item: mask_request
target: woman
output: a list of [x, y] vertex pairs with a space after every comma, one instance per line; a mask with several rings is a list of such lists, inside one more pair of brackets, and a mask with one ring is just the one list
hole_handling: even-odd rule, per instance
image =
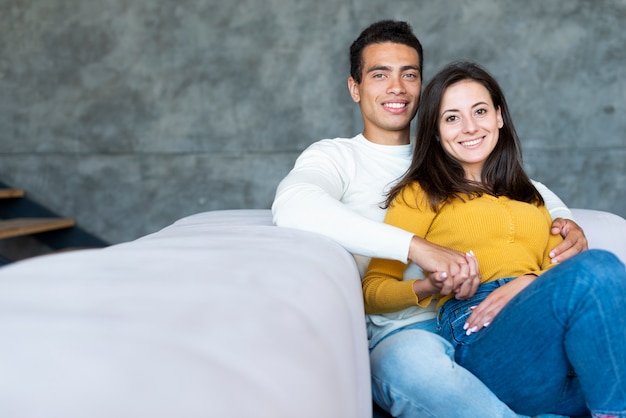
[[[484, 70], [472, 63], [455, 63], [440, 71], [426, 87], [421, 98], [416, 146], [411, 166], [404, 177], [391, 191], [387, 201], [388, 211], [385, 221], [439, 244], [476, 255], [483, 283], [471, 300], [463, 301], [442, 294], [439, 301], [439, 332], [454, 344], [456, 360], [479, 378], [516, 412], [531, 415], [546, 411], [563, 415], [626, 416], [626, 328], [621, 301], [626, 293], [626, 270], [613, 254], [597, 250], [586, 251], [557, 266], [550, 265], [549, 250], [558, 238], [550, 234], [550, 218], [539, 195], [522, 168], [520, 146], [503, 93], [495, 80]], [[427, 306], [440, 291], [431, 280], [417, 280], [407, 275], [407, 265], [396, 261], [373, 259], [362, 282], [366, 313], [373, 314], [399, 312]]]

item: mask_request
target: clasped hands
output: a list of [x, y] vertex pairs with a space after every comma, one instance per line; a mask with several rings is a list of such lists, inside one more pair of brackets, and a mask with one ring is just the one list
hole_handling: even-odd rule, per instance
[[438, 293], [442, 295], [454, 295], [456, 299], [463, 300], [471, 298], [476, 292], [481, 281], [481, 277], [478, 265], [478, 261], [471, 250], [463, 255], [464, 259], [456, 259], [445, 271], [436, 271], [429, 274], [426, 278], [434, 287], [439, 289]]
[[481, 278], [477, 260], [472, 251], [464, 254], [454, 250], [434, 244], [414, 235], [409, 256], [411, 260], [425, 270], [431, 272], [424, 280], [415, 282], [414, 290], [419, 298], [424, 298], [435, 294], [448, 295], [454, 294], [457, 299], [469, 299], [474, 295], [480, 283]]

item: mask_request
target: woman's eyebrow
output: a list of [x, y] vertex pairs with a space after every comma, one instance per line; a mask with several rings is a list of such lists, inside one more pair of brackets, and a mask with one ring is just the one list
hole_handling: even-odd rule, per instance
[[[442, 115], [447, 112], [459, 112], [459, 109], [446, 109], [441, 111], [441, 115]], [[475, 108], [475, 107], [483, 105], [487, 105], [487, 102], [486, 102], [480, 101], [482, 102], [478, 102], [471, 106], [471, 108]]]

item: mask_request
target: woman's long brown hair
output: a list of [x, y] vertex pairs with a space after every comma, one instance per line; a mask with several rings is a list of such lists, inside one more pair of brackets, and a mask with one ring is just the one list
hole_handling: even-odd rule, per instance
[[[506, 196], [512, 199], [532, 203], [543, 204], [542, 198], [523, 169], [521, 147], [503, 92], [495, 79], [481, 67], [471, 62], [457, 62], [447, 66], [434, 76], [425, 88], [420, 101], [415, 149], [410, 167], [400, 181], [390, 190], [384, 207], [388, 207], [405, 186], [418, 182], [427, 195], [429, 203], [434, 210], [451, 198], [470, 198], [486, 193], [496, 196]], [[467, 180], [463, 169], [459, 162], [447, 155], [440, 143], [438, 123], [442, 97], [447, 88], [454, 84], [467, 80], [478, 82], [488, 90], [495, 108], [500, 109], [504, 124], [499, 131], [499, 139], [494, 149], [485, 162], [480, 183]]]

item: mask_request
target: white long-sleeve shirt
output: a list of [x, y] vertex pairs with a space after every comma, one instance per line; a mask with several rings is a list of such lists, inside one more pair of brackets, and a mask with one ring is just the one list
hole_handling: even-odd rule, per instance
[[[366, 269], [370, 257], [384, 258], [407, 262], [410, 243], [413, 234], [384, 223], [385, 210], [381, 207], [388, 191], [408, 169], [412, 157], [413, 145], [399, 145], [395, 146], [374, 144], [360, 134], [352, 138], [324, 139], [309, 146], [298, 158], [293, 169], [278, 186], [272, 209], [274, 224], [283, 227], [290, 227], [322, 234], [336, 241], [354, 255], [362, 277]], [[572, 213], [559, 198], [541, 183], [533, 182], [541, 194], [553, 219], [559, 217], [572, 219]]]

